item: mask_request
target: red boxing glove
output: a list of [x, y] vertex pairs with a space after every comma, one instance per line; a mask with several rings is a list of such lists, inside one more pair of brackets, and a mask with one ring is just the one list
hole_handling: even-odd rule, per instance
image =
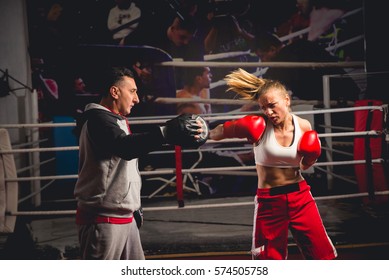
[[298, 145], [297, 150], [299, 154], [303, 157], [302, 162], [303, 166], [310, 166], [315, 163], [321, 154], [321, 143], [319, 138], [317, 132], [313, 130], [309, 130], [304, 133], [300, 139]]
[[240, 119], [225, 122], [223, 126], [224, 130], [223, 131], [225, 138], [247, 138], [250, 142], [255, 143], [259, 140], [263, 133], [266, 127], [266, 122], [264, 118], [260, 116], [248, 115]]

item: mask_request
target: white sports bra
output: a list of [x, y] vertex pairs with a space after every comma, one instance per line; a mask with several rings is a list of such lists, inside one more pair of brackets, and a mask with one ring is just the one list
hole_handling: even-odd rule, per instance
[[266, 129], [258, 145], [254, 147], [254, 152], [255, 160], [256, 164], [264, 166], [285, 168], [290, 167], [298, 167], [301, 159], [297, 152], [297, 148], [298, 142], [301, 137], [302, 133], [296, 116], [292, 113], [294, 128], [294, 134], [293, 141], [291, 145], [287, 147], [283, 146], [278, 143], [274, 133], [274, 129], [273, 125], [271, 121], [267, 121]]

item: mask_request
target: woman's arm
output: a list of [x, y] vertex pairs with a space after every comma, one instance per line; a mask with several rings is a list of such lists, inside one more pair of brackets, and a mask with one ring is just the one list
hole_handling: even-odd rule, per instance
[[210, 132], [209, 138], [212, 140], [217, 140], [215, 141], [221, 140], [225, 138], [224, 133], [224, 129], [223, 124], [219, 124], [219, 125], [212, 129]]

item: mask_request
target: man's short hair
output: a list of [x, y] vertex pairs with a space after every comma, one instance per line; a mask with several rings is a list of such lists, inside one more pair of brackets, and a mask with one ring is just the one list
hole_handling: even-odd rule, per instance
[[198, 29], [198, 25], [195, 18], [193, 16], [189, 15], [184, 15], [183, 18], [177, 16], [172, 23], [176, 28], [185, 30], [189, 32], [191, 34], [195, 35]]
[[183, 81], [184, 85], [189, 85], [189, 86], [193, 85], [196, 77], [198, 76], [202, 76], [205, 70], [207, 69], [204, 67], [188, 67], [184, 69]]
[[125, 77], [135, 78], [134, 73], [129, 69], [123, 66], [115, 66], [113, 67], [108, 67], [102, 71], [101, 82], [101, 86], [99, 90], [101, 91], [101, 95], [105, 96], [106, 95], [107, 95], [111, 86], [115, 85], [119, 82]]
[[279, 47], [283, 44], [277, 35], [267, 32], [259, 32], [259, 33], [255, 35], [254, 44], [254, 50], [269, 51], [271, 47]]

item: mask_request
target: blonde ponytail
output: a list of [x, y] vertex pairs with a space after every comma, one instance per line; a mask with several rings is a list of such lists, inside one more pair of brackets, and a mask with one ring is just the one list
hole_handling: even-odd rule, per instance
[[275, 87], [286, 91], [285, 87], [281, 83], [277, 81], [269, 80], [257, 77], [254, 75], [240, 68], [226, 75], [224, 79], [228, 85], [227, 91], [233, 91], [240, 95], [241, 99], [250, 100], [254, 101], [258, 99], [261, 94], [265, 92], [270, 88]]

